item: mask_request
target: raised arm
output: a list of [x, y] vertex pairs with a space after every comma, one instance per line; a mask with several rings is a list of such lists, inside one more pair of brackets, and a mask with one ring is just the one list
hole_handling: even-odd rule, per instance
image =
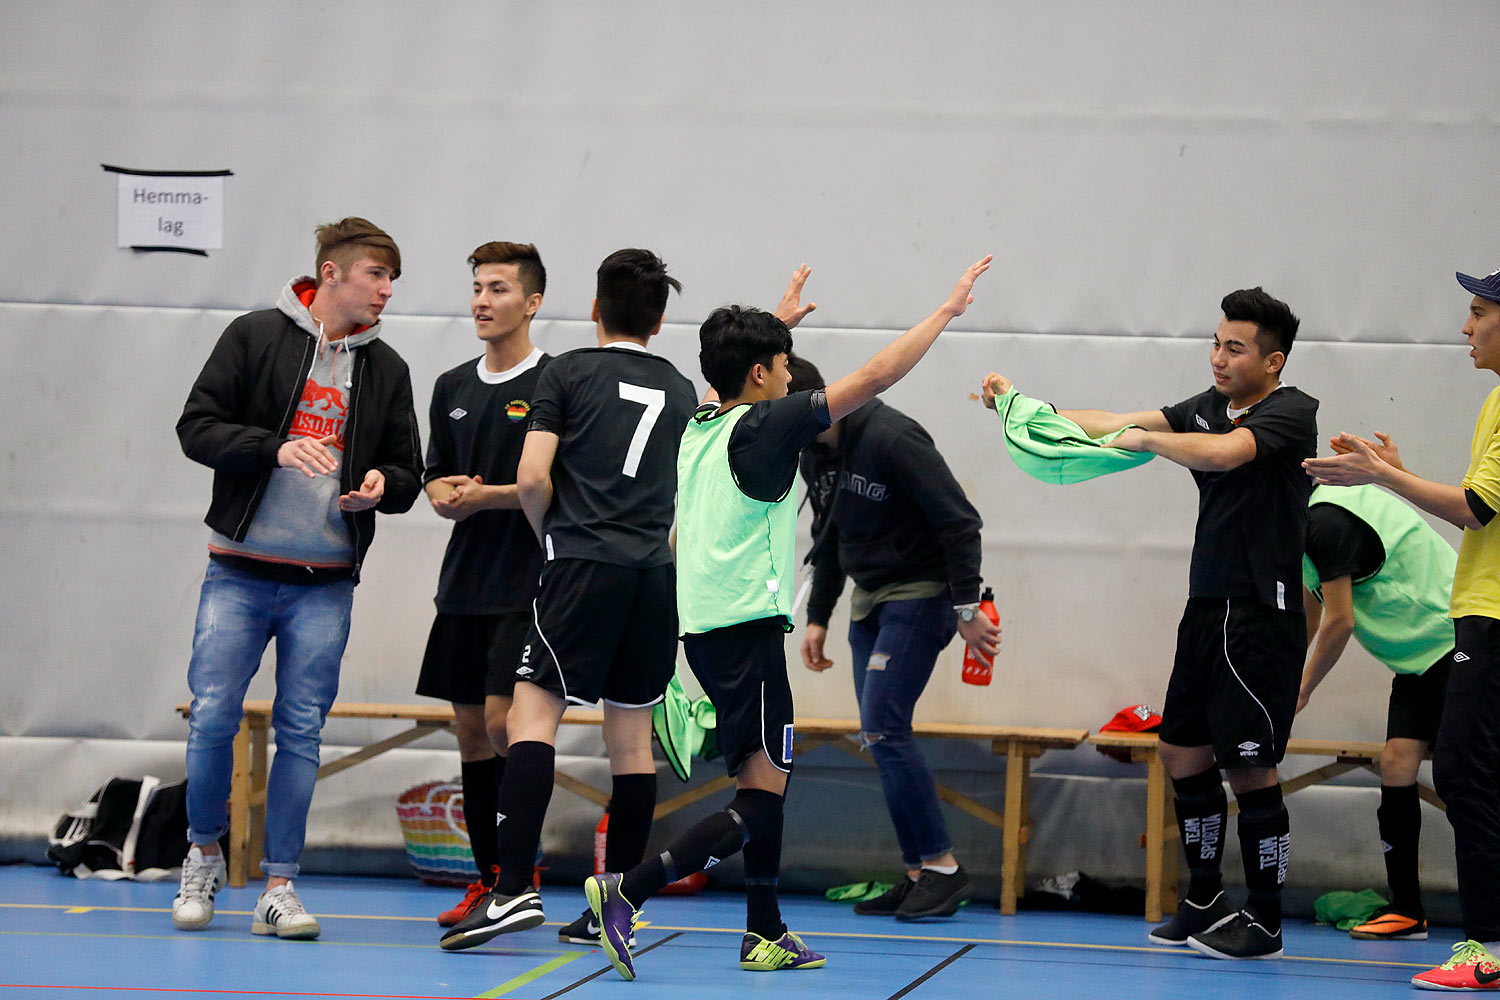
[[977, 277], [989, 269], [993, 255], [987, 255], [968, 268], [946, 301], [928, 317], [878, 352], [856, 371], [837, 380], [825, 389], [830, 419], [836, 421], [847, 415], [895, 384], [913, 368], [952, 319], [962, 314], [972, 301], [972, 288]]

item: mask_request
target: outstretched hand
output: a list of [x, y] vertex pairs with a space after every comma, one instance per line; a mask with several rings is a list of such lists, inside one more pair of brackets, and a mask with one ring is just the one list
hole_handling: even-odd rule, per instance
[[385, 485], [385, 474], [379, 469], [370, 469], [364, 478], [359, 489], [340, 496], [338, 503], [341, 510], [351, 512], [366, 510], [377, 506], [383, 497]]
[[783, 296], [775, 311], [775, 315], [790, 329], [795, 328], [803, 318], [817, 308], [817, 303], [800, 304], [802, 290], [810, 274], [810, 267], [803, 263], [794, 271]]
[[1013, 384], [1007, 377], [994, 372], [989, 372], [982, 381], [981, 390], [981, 400], [985, 407], [994, 410], [996, 406], [996, 398], [1005, 395], [1011, 391]]
[[1379, 444], [1347, 433], [1341, 433], [1330, 439], [1330, 445], [1336, 454], [1347, 454], [1354, 451], [1354, 442], [1358, 441], [1375, 453], [1385, 463], [1397, 469], [1406, 470], [1401, 461], [1397, 447], [1391, 438], [1383, 432], [1374, 431]]
[[962, 315], [973, 300], [972, 293], [973, 286], [978, 277], [988, 270], [993, 260], [993, 254], [989, 254], [977, 261], [967, 269], [944, 304], [944, 308], [954, 317]]
[[1304, 471], [1313, 476], [1319, 485], [1355, 486], [1378, 482], [1382, 476], [1393, 468], [1377, 452], [1371, 444], [1354, 435], [1342, 434], [1335, 439], [1340, 443], [1334, 447], [1338, 453], [1332, 456], [1307, 459], [1302, 464]]

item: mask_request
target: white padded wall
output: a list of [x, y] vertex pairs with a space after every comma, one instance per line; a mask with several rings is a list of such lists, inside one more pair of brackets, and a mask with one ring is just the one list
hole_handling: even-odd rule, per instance
[[[1, 611], [0, 742], [66, 739], [47, 816], [97, 778], [126, 765], [128, 741], [180, 741], [185, 664], [203, 559], [209, 474], [180, 456], [171, 426], [215, 336], [235, 313], [269, 304], [286, 278], [309, 269], [314, 223], [365, 213], [398, 238], [406, 266], [386, 321], [388, 339], [410, 361], [422, 420], [433, 376], [474, 353], [463, 257], [488, 238], [535, 240], [551, 271], [538, 341], [553, 351], [588, 342], [593, 269], [605, 252], [630, 244], [657, 249], [684, 283], [659, 346], [697, 381], [695, 324], [726, 300], [772, 304], [796, 263], [814, 266], [807, 294], [821, 306], [797, 334], [798, 349], [837, 376], [931, 309], [975, 256], [997, 253], [972, 308], [889, 400], [925, 423], [985, 518], [985, 568], [1002, 608], [1007, 637], [993, 688], [964, 691], [951, 648], [920, 714], [933, 719], [1095, 726], [1124, 704], [1161, 699], [1185, 583], [1196, 498], [1187, 473], [1159, 460], [1137, 471], [1062, 490], [1024, 479], [998, 449], [993, 418], [968, 397], [990, 367], [1057, 404], [1136, 408], [1174, 401], [1207, 386], [1207, 342], [1223, 292], [1257, 282], [1290, 302], [1305, 322], [1287, 377], [1322, 401], [1321, 429], [1393, 432], [1413, 469], [1452, 482], [1463, 472], [1474, 413], [1494, 378], [1471, 370], [1458, 332], [1466, 299], [1451, 274], [1500, 266], [1492, 199], [1500, 62], [1471, 36], [1494, 10], [1476, 2], [1169, 3], [700, 5], [296, 3], [102, 5], [79, 0], [0, 11], [0, 221], [0, 414], [8, 431], [0, 476]], [[409, 700], [447, 525], [422, 508], [382, 522], [359, 595], [341, 695], [349, 700]], [[98, 166], [229, 170], [224, 248], [203, 259], [114, 249], [114, 180]], [[1306, 735], [1380, 737], [1387, 679], [1368, 657], [1353, 651], [1298, 724]], [[0, 754], [0, 837], [34, 832], [27, 751]], [[787, 645], [803, 711], [854, 713], [846, 669], [815, 677], [796, 665], [797, 634]], [[330, 726], [330, 743], [363, 741], [376, 726]], [[105, 738], [96, 761], [75, 742]], [[833, 655], [848, 665], [838, 617]]]

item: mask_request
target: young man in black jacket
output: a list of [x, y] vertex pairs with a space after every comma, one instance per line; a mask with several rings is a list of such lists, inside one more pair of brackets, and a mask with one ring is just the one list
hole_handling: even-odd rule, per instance
[[[854, 579], [849, 636], [864, 745], [869, 747], [879, 770], [887, 808], [896, 831], [906, 875], [885, 895], [855, 904], [855, 913], [910, 919], [951, 915], [972, 892], [971, 880], [956, 861], [933, 778], [912, 732], [913, 711], [933, 672], [938, 655], [958, 631], [977, 654], [992, 658], [998, 648], [1001, 629], [979, 613], [982, 522], [925, 430], [911, 418], [876, 398], [835, 423], [802, 453], [800, 467], [814, 511], [813, 581], [802, 653], [804, 665], [817, 672], [833, 665], [825, 653], [827, 624], [848, 575]], [[792, 357], [790, 393], [823, 387], [817, 367], [801, 357]]]
[[293, 890], [319, 758], [321, 727], [337, 692], [340, 664], [348, 635], [353, 588], [374, 533], [376, 511], [392, 514], [408, 511], [421, 489], [421, 451], [407, 365], [379, 339], [380, 317], [400, 273], [400, 251], [389, 235], [362, 218], [350, 218], [317, 228], [316, 276], [289, 281], [275, 308], [239, 316], [225, 329], [191, 391], [176, 428], [185, 455], [216, 470], [208, 515], [210, 560], [201, 593], [188, 680], [194, 696], [187, 749], [189, 847], [172, 913], [178, 929], [202, 929], [212, 920], [214, 895], [226, 880], [218, 840], [227, 830], [233, 742], [242, 718], [244, 696], [270, 639], [276, 638], [275, 757], [268, 783], [263, 868], [268, 884], [255, 909], [251, 932], [285, 938], [315, 938], [320, 928]]

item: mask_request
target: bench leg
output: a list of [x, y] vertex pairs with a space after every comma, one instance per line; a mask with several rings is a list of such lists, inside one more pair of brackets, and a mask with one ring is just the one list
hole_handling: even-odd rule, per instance
[[1030, 758], [1027, 748], [1012, 742], [1007, 751], [1003, 843], [1002, 880], [1000, 900], [1000, 908], [1003, 915], [1012, 915], [1016, 913], [1018, 897], [1023, 893], [1026, 868], [1026, 841], [1029, 828], [1029, 784]]
[[261, 714], [249, 720], [250, 736], [249, 746], [250, 764], [248, 783], [249, 789], [248, 832], [245, 854], [245, 876], [259, 878], [263, 875], [259, 864], [264, 852], [263, 842], [266, 810], [266, 790], [268, 786], [268, 730], [267, 719]]
[[1177, 866], [1174, 858], [1168, 858], [1165, 831], [1172, 804], [1168, 796], [1165, 768], [1158, 754], [1153, 750], [1147, 759], [1146, 864], [1146, 895], [1145, 920], [1152, 922], [1161, 922], [1168, 907], [1175, 912], [1177, 902]]
[[229, 884], [235, 888], [244, 888], [247, 878], [248, 821], [250, 788], [250, 732], [248, 720], [242, 718], [233, 746], [233, 766], [230, 795], [230, 839], [228, 865]]

